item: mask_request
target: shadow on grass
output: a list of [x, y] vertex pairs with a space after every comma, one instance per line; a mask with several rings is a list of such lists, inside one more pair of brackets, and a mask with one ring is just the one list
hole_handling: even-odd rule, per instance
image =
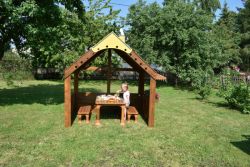
[[229, 106], [226, 102], [217, 102], [207, 101], [207, 103], [212, 105], [216, 107], [220, 107], [229, 109], [233, 109], [230, 107]]
[[[0, 106], [3, 106], [17, 104], [31, 104], [36, 103], [45, 105], [54, 104], [60, 104], [64, 103], [64, 84], [51, 85], [49, 84], [40, 84], [36, 85], [32, 85], [27, 87], [15, 87], [11, 89], [0, 89]], [[98, 92], [99, 90], [92, 88], [86, 88], [88, 89], [84, 89], [84, 91], [89, 92]]]
[[100, 110], [100, 118], [103, 119], [120, 119], [121, 117], [121, 108], [118, 106], [102, 106]]
[[168, 86], [172, 86], [175, 90], [187, 91], [191, 91], [191, 92], [195, 90], [190, 86], [188, 85], [180, 85], [176, 86], [168, 84]]
[[[121, 108], [118, 106], [102, 106], [100, 109], [100, 120], [110, 119], [111, 120], [119, 120], [120, 122], [121, 118]], [[133, 122], [135, 118], [133, 117], [131, 117], [131, 119]], [[95, 113], [94, 115], [91, 115], [95, 117]], [[146, 120], [145, 123], [147, 124]]]
[[230, 143], [247, 154], [250, 155], [250, 135], [241, 135], [246, 138], [246, 140], [238, 141], [230, 142]]
[[234, 109], [230, 107], [227, 103], [228, 102], [218, 101], [220, 102], [215, 102], [208, 99], [203, 99], [197, 96], [198, 97], [193, 97], [188, 99], [195, 100], [196, 100], [202, 103], [205, 103], [213, 106], [219, 108], [221, 108], [232, 109], [230, 110]]

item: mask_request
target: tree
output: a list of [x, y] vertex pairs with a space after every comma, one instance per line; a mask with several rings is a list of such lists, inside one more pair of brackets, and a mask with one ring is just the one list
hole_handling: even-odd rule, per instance
[[160, 65], [164, 69], [177, 75], [181, 80], [195, 84], [201, 84], [201, 78], [206, 75], [213, 74], [213, 69], [225, 62], [219, 62], [222, 58], [222, 54], [213, 34], [212, 28], [213, 26], [213, 19], [212, 15], [200, 9], [198, 9], [191, 3], [186, 3], [181, 1], [171, 2], [162, 7], [155, 3], [147, 5], [144, 1], [139, 1], [139, 2], [131, 6], [127, 18], [127, 22], [130, 27], [129, 32], [129, 43], [134, 48], [150, 63]]
[[[237, 15], [234, 11], [229, 11], [227, 4], [225, 3], [219, 20], [216, 23], [213, 28], [214, 35], [214, 39], [216, 39], [220, 48], [221, 48], [222, 54], [221, 60], [221, 65], [224, 66], [239, 64], [241, 62], [240, 55], [240, 49], [239, 45], [240, 41], [240, 34], [237, 32], [238, 30], [236, 22]], [[216, 69], [220, 68], [222, 67], [216, 67], [218, 68]]]
[[126, 26], [127, 24], [130, 28], [127, 35], [128, 35], [128, 43], [134, 48], [138, 51], [140, 52], [144, 59], [150, 63], [154, 63], [157, 59], [154, 55], [158, 54], [157, 53], [157, 49], [159, 48], [151, 48], [153, 47], [157, 37], [159, 29], [158, 30], [157, 24], [159, 24], [159, 18], [161, 9], [158, 3], [153, 3], [149, 5], [147, 5], [145, 1], [139, 0], [138, 3], [137, 3], [133, 5], [129, 8], [129, 12], [126, 21]]
[[214, 14], [215, 14], [216, 10], [221, 8], [220, 0], [164, 0], [163, 3], [163, 5], [167, 5], [174, 2], [192, 3], [194, 3], [197, 7], [202, 9], [209, 13]]
[[[119, 11], [113, 11], [111, 6], [109, 4], [111, 0], [88, 0], [89, 8], [87, 8], [83, 5], [83, 1], [75, 0], [76, 1], [62, 0], [48, 0], [44, 1], [32, 0], [15, 1], [8, 0], [4, 1], [1, 1], [1, 12], [2, 14], [0, 18], [1, 25], [0, 26], [0, 48], [2, 49], [7, 47], [11, 42], [15, 45], [20, 55], [26, 58], [32, 59], [33, 67], [54, 67], [62, 69], [64, 68], [76, 59], [84, 52], [104, 35], [106, 35], [109, 31], [118, 29], [118, 26], [113, 23], [114, 19], [116, 19]], [[102, 11], [110, 9], [111, 13], [106, 13]], [[4, 51], [1, 50], [1, 54], [0, 58], [3, 57]]]
[[[24, 0], [20, 1], [16, 0], [8, 0], [4, 1], [0, 1], [0, 61], [4, 55], [4, 51], [9, 47], [10, 43], [13, 43], [17, 48], [20, 51], [23, 47], [27, 38], [26, 33], [25, 26], [31, 24], [38, 26], [44, 23], [46, 27], [54, 26], [58, 23], [57, 19], [59, 14], [59, 8], [57, 4], [58, 1], [48, 0], [42, 2], [37, 0]], [[70, 10], [72, 6], [72, 12], [75, 7], [79, 13], [80, 7], [84, 8], [82, 1], [78, 0], [73, 1], [73, 2], [62, 0], [61, 3], [67, 3], [66, 9]], [[41, 23], [37, 23], [38, 21], [42, 21]]]
[[221, 8], [221, 5], [219, 0], [194, 0], [194, 2], [197, 6], [206, 11], [213, 14], [217, 11], [216, 10]]
[[241, 67], [246, 71], [250, 71], [250, 0], [246, 0], [244, 4], [244, 8], [239, 10], [239, 13], [237, 18], [239, 27], [239, 31], [241, 34], [241, 39], [240, 46], [241, 50], [240, 51], [242, 62]]
[[[112, 31], [118, 31], [119, 29], [117, 22], [120, 22], [116, 19], [118, 19], [118, 15], [120, 11], [121, 10], [113, 10], [112, 5], [111, 7], [110, 2], [112, 0], [100, 0], [92, 1], [94, 0], [89, 0], [89, 5], [88, 10], [85, 15], [87, 24], [85, 24], [87, 30], [85, 33], [86, 38], [87, 36], [88, 42], [88, 46], [92, 46], [106, 35]], [[109, 13], [105, 12], [105, 11], [109, 10]]]

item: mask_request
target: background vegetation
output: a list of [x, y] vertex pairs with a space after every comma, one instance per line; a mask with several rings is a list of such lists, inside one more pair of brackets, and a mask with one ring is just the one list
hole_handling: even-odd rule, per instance
[[[244, 8], [240, 9], [238, 13], [229, 11], [226, 4], [221, 5], [219, 0], [166, 0], [161, 4], [154, 3], [149, 4], [142, 0], [130, 6], [128, 14], [126, 18], [120, 19], [118, 15], [120, 11], [114, 10], [109, 0], [89, 0], [83, 1], [77, 0], [73, 1], [65, 0], [50, 0], [41, 2], [36, 0], [6, 0], [0, 2], [0, 59], [4, 58], [4, 52], [9, 49], [11, 45], [15, 46], [20, 56], [31, 60], [33, 68], [44, 67], [52, 67], [62, 70], [77, 58], [86, 50], [111, 31], [116, 31], [121, 27], [125, 27], [128, 40], [127, 42], [134, 48], [150, 63], [159, 65], [164, 69], [177, 75], [181, 80], [189, 82], [195, 82], [201, 75], [210, 74], [216, 69], [217, 71], [226, 66], [235, 65], [239, 65], [243, 71], [249, 71], [250, 61], [249, 41], [250, 37], [249, 33], [250, 1], [246, 0], [244, 3]], [[221, 7], [223, 6], [221, 16], [217, 21], [215, 18], [215, 11]]]

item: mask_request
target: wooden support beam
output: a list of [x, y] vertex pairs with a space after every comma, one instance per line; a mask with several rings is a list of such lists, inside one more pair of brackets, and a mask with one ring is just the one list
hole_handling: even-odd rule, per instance
[[138, 91], [138, 93], [140, 102], [141, 106], [140, 104], [140, 110], [142, 114], [143, 114], [147, 113], [144, 111], [144, 80], [145, 74], [142, 72], [140, 72], [139, 75]]
[[131, 68], [114, 68], [114, 71], [137, 71], [135, 69]]
[[[107, 72], [108, 70], [108, 68], [106, 67], [99, 67], [91, 66], [87, 68], [84, 70], [89, 71], [99, 71], [97, 72], [102, 71]], [[111, 68], [111, 71], [137, 71], [135, 69], [131, 68]]]
[[77, 102], [78, 94], [79, 86], [79, 82], [78, 84], [79, 80], [79, 70], [76, 70], [74, 73], [74, 110], [76, 110], [78, 105]]
[[74, 94], [77, 94], [79, 89], [78, 86], [79, 86], [78, 82], [79, 84], [79, 70], [78, 70], [74, 72]]
[[71, 106], [71, 76], [69, 75], [66, 79], [65, 77], [64, 86], [64, 102], [65, 118], [65, 127], [70, 127], [71, 125], [71, 109], [72, 111]]
[[150, 127], [154, 127], [154, 118], [155, 106], [155, 102], [156, 86], [156, 80], [154, 80], [151, 76], [150, 81], [150, 89], [149, 104], [149, 110], [148, 125]]
[[91, 62], [97, 57], [102, 54], [105, 50], [102, 50], [96, 53], [91, 50], [90, 50], [83, 55], [74, 63], [64, 71], [64, 78], [66, 78], [70, 75], [74, 73], [74, 71], [79, 70], [81, 70], [83, 68], [87, 68], [86, 66]]
[[83, 65], [90, 59], [95, 55], [95, 51], [94, 53], [92, 50], [90, 50], [83, 55], [74, 63], [68, 68], [65, 70], [64, 74], [64, 78], [66, 78], [79, 68]]
[[111, 67], [112, 69], [111, 65], [112, 61], [111, 63], [111, 55], [112, 57], [111, 49], [108, 49], [108, 65], [107, 80], [107, 94], [110, 94], [111, 80], [112, 74]]

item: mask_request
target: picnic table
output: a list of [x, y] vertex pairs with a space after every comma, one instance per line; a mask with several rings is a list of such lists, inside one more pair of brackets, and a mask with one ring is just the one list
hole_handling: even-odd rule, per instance
[[121, 119], [120, 123], [123, 127], [125, 124], [125, 119], [124, 115], [125, 115], [126, 106], [122, 98], [111, 96], [106, 96], [100, 95], [102, 96], [97, 96], [95, 101], [96, 111], [96, 120], [95, 124], [98, 125], [102, 124], [100, 122], [100, 108], [103, 106], [117, 106], [121, 107]]

